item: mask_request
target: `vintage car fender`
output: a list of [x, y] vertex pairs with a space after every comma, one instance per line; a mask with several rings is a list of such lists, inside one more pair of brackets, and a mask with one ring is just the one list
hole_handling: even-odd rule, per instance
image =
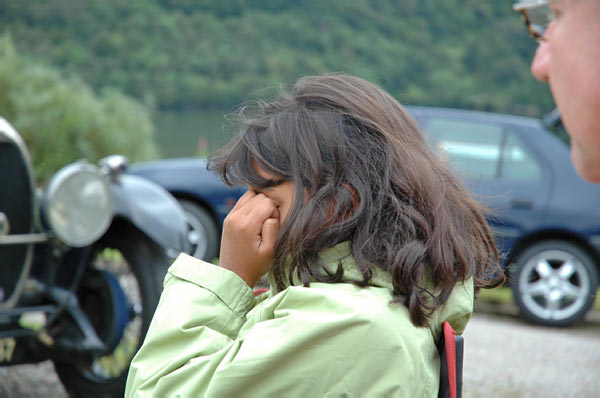
[[186, 234], [188, 228], [185, 216], [180, 206], [173, 196], [160, 186], [144, 178], [127, 174], [120, 174], [117, 178], [113, 178], [110, 185], [113, 196], [113, 207], [115, 216], [120, 216], [126, 218], [139, 229], [159, 244], [176, 252], [175, 255], [188, 250]]
[[[19, 200], [19, 205], [13, 208], [19, 208], [21, 223], [15, 227], [15, 223], [10, 220], [10, 214], [6, 214], [4, 195], [0, 195], [0, 259], [2, 266], [0, 273], [0, 311], [11, 308], [15, 305], [23, 289], [32, 264], [33, 252], [33, 244], [46, 239], [45, 234], [34, 234], [33, 225], [34, 216], [33, 209], [35, 185], [33, 179], [34, 173], [31, 159], [24, 142], [19, 134], [10, 123], [0, 116], [0, 156], [3, 174], [0, 171], [0, 179], [2, 183], [2, 189], [1, 193], [16, 196]], [[13, 234], [17, 234], [15, 242]], [[15, 243], [21, 244], [19, 248]], [[19, 197], [20, 192], [24, 197]], [[8, 200], [14, 202], [13, 198]]]

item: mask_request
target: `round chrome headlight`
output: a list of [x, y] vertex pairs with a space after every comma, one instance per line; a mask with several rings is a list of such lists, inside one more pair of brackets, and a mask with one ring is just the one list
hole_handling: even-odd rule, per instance
[[81, 247], [89, 245], [98, 239], [105, 233], [111, 222], [113, 213], [110, 189], [108, 183], [95, 166], [85, 163], [74, 163], [65, 167], [55, 174], [48, 184], [44, 202], [45, 216], [51, 228], [58, 238], [66, 244], [73, 247]]

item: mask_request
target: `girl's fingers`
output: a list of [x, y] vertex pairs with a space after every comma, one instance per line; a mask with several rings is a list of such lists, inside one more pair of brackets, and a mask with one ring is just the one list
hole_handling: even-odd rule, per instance
[[268, 218], [263, 224], [261, 233], [262, 239], [259, 246], [259, 252], [264, 255], [272, 255], [275, 245], [279, 231], [279, 220], [275, 218]]
[[239, 207], [237, 203], [233, 210], [241, 215], [251, 215], [256, 207], [265, 205], [263, 202], [267, 201], [272, 202], [265, 194], [253, 192], [246, 197], [246, 193], [240, 200]]
[[220, 257], [222, 266], [236, 273], [252, 287], [256, 282], [266, 271], [271, 262], [279, 230], [279, 211], [275, 202], [264, 194], [248, 191], [239, 200], [224, 221], [221, 243]]
[[[269, 218], [272, 218], [274, 213], [278, 213], [277, 208], [273, 201], [267, 197], [261, 194], [255, 197], [253, 201], [247, 205], [247, 211], [246, 215], [251, 218], [256, 220], [262, 224]], [[245, 207], [242, 211], [246, 209]]]

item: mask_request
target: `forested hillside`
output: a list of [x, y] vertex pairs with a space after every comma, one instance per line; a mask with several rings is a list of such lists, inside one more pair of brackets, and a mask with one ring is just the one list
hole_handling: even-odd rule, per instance
[[154, 141], [154, 132], [150, 109], [138, 101], [113, 88], [107, 88], [96, 92], [76, 77], [67, 78], [55, 69], [29, 61], [16, 52], [9, 35], [0, 35], [0, 116], [9, 121], [19, 132], [26, 143], [34, 164], [38, 182], [43, 183], [61, 167], [68, 163], [84, 158], [93, 163], [105, 156], [116, 153], [125, 154], [132, 162], [156, 158], [160, 153]]
[[78, 74], [95, 88], [115, 86], [162, 109], [226, 108], [254, 95], [264, 86], [292, 81], [300, 75], [337, 71], [352, 73], [378, 82], [404, 103], [464, 107], [536, 115], [552, 109], [552, 101], [545, 86], [532, 80], [528, 65], [536, 45], [528, 37], [517, 15], [511, 10], [512, 0], [151, 0], [144, 1], [3, 0], [0, 9], [0, 23], [3, 30], [9, 31], [19, 51], [69, 73]]

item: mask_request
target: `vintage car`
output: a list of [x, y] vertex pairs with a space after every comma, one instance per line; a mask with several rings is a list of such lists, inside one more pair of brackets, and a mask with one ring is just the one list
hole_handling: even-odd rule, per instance
[[188, 250], [186, 221], [182, 210], [176, 201], [164, 188], [140, 177], [123, 173], [126, 167], [126, 159], [117, 155], [106, 158], [97, 165], [78, 160], [57, 171], [43, 189], [37, 186], [29, 153], [19, 133], [4, 119], [0, 119], [0, 264], [0, 367], [51, 360], [68, 394], [79, 397], [122, 397], [130, 361], [142, 342], [158, 302], [167, 268], [179, 252]]

